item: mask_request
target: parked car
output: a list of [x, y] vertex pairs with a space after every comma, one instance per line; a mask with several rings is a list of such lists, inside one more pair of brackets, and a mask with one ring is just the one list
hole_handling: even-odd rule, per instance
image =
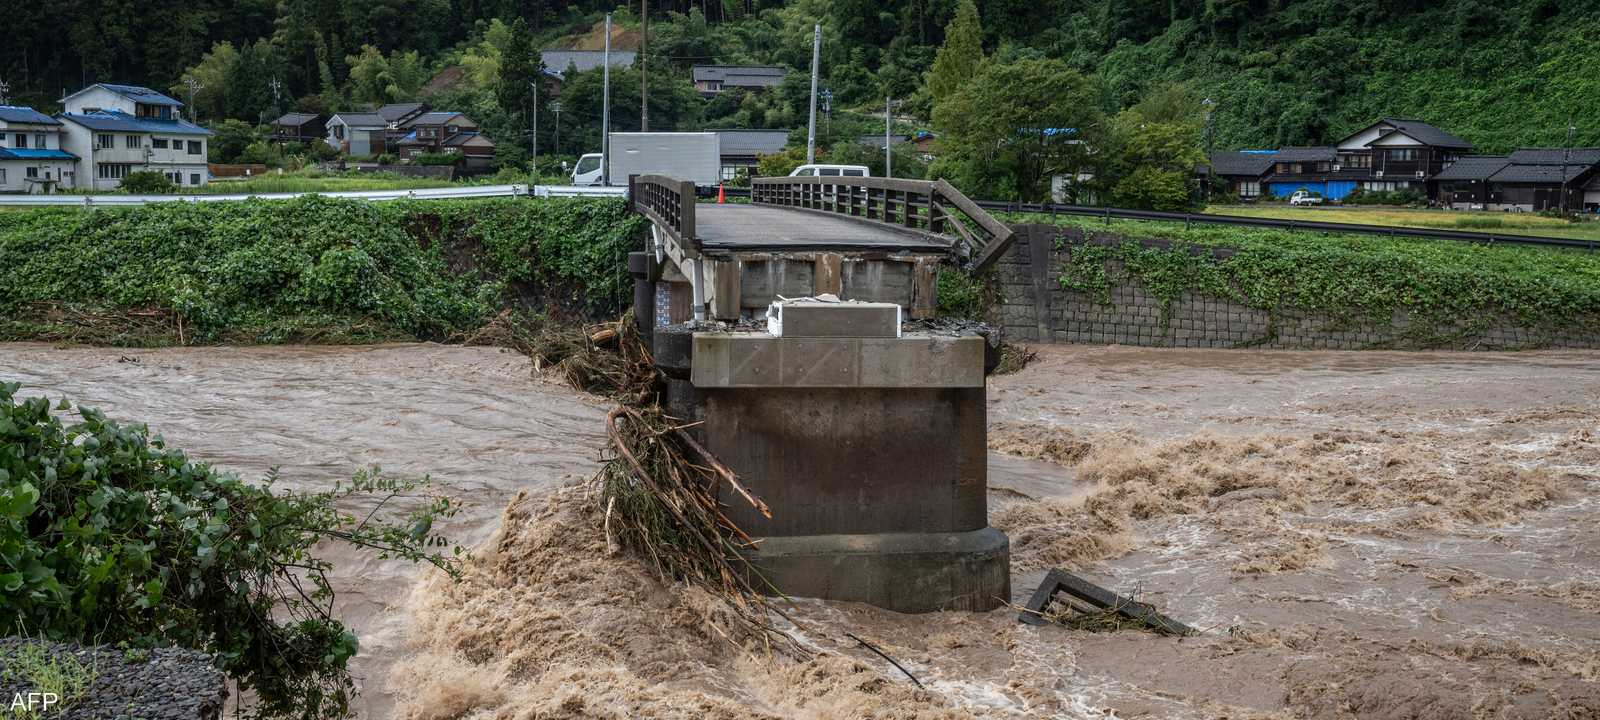
[[807, 164], [798, 167], [790, 173], [789, 177], [834, 176], [870, 177], [870, 170], [867, 166], [853, 165]]
[[1300, 190], [1295, 192], [1291, 195], [1289, 203], [1291, 206], [1312, 205], [1317, 205], [1323, 203], [1323, 198], [1319, 195], [1304, 190]]

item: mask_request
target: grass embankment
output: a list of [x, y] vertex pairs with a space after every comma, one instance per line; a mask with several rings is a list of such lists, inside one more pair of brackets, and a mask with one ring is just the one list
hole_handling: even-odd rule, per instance
[[305, 196], [296, 200], [158, 204], [134, 208], [46, 209], [0, 214], [0, 340], [46, 340], [128, 345], [195, 343], [369, 342], [391, 340], [440, 340], [481, 328], [503, 310], [518, 306], [537, 312], [614, 314], [629, 297], [624, 254], [638, 244], [643, 224], [620, 199], [517, 199], [369, 202]]
[[1294, 207], [1272, 204], [1254, 205], [1214, 205], [1207, 208], [1207, 214], [1317, 222], [1381, 225], [1570, 238], [1600, 241], [1600, 222], [1590, 221], [1576, 222], [1529, 213], [1519, 213], [1400, 208], [1360, 207]]
[[404, 176], [391, 173], [325, 173], [314, 171], [303, 171], [296, 173], [277, 174], [272, 172], [247, 178], [220, 178], [200, 187], [176, 189], [176, 194], [246, 194], [369, 191], [436, 188], [458, 186], [464, 183], [437, 178]]
[[[1398, 311], [1418, 320], [1415, 332], [1426, 333], [1429, 322], [1462, 333], [1506, 319], [1543, 330], [1600, 332], [1600, 252], [1305, 232], [1121, 220], [1010, 214], [1007, 222], [1050, 222], [1133, 240], [1156, 239], [1173, 243], [1169, 249], [1135, 242], [1078, 246], [1061, 272], [1061, 286], [1097, 295], [1108, 304], [1110, 287], [1126, 279], [1138, 280], [1166, 306], [1187, 292], [1227, 298], [1275, 313], [1286, 309], [1322, 313], [1356, 323], [1389, 324]], [[1412, 337], [1417, 346], [1450, 346], [1451, 337]], [[1232, 249], [1231, 253], [1190, 252], [1193, 247]], [[1114, 275], [1112, 260], [1121, 261], [1122, 275]]]

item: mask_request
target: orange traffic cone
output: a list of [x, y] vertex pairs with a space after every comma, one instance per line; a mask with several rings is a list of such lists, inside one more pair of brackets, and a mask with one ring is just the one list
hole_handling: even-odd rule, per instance
[[725, 203], [725, 197], [724, 184], [719, 182], [719, 187], [717, 201], [720, 205]]

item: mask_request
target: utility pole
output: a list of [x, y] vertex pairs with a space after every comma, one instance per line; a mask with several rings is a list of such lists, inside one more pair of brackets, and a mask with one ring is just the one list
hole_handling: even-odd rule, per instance
[[1562, 177], [1560, 205], [1562, 213], [1567, 212], [1568, 202], [1568, 166], [1570, 159], [1573, 132], [1577, 129], [1570, 114], [1564, 148], [1564, 158], [1562, 168]]
[[648, 0], [641, 0], [641, 13], [642, 31], [638, 56], [641, 79], [641, 107], [640, 132], [649, 132], [648, 101], [647, 59], [648, 35]]
[[610, 162], [611, 158], [609, 138], [610, 128], [610, 113], [609, 90], [611, 35], [612, 15], [608, 13], [605, 17], [604, 28], [605, 40], [603, 58], [603, 89], [602, 112], [602, 151], [601, 178], [603, 186], [610, 186]]
[[810, 96], [807, 151], [806, 162], [812, 165], [815, 161], [816, 129], [815, 124], [816, 118], [821, 35], [819, 22], [814, 27], [813, 53], [810, 86]]
[[188, 92], [191, 121], [198, 124], [197, 108], [195, 105], [195, 96], [199, 90], [204, 89], [204, 85], [198, 81], [195, 77], [191, 76], [184, 81]]
[[530, 82], [532, 103], [532, 129], [531, 152], [531, 165], [535, 179], [540, 176], [537, 168], [538, 146], [538, 80], [536, 75], [534, 80]]
[[893, 177], [892, 168], [892, 139], [891, 135], [892, 131], [892, 98], [886, 96], [885, 107], [885, 177]]
[[1205, 109], [1205, 135], [1204, 139], [1205, 145], [1206, 168], [1205, 181], [1203, 188], [1203, 199], [1209, 203], [1209, 193], [1213, 180], [1210, 156], [1212, 151], [1212, 112], [1215, 102], [1208, 96], [1201, 102]]
[[10, 85], [2, 79], [0, 79], [0, 105], [9, 105], [9, 97]]

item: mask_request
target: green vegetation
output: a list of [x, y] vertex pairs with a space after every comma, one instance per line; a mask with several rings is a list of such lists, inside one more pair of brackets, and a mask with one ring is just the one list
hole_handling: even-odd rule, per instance
[[[369, 551], [378, 557], [428, 563], [454, 573], [457, 548], [431, 529], [435, 520], [455, 514], [456, 503], [427, 492], [427, 482], [389, 479], [374, 470], [358, 472], [351, 481], [324, 492], [275, 491], [273, 473], [261, 483], [246, 482], [167, 447], [143, 425], [119, 425], [92, 408], [19, 396], [17, 384], [0, 383], [0, 606], [0, 634], [34, 633], [53, 639], [143, 647], [178, 645], [214, 654], [221, 668], [259, 699], [258, 713], [271, 717], [323, 718], [343, 715], [354, 688], [345, 666], [357, 650], [357, 640], [332, 613], [333, 591], [326, 577], [332, 566], [312, 553], [319, 543], [337, 540]], [[42, 680], [70, 688], [88, 685], [80, 669], [34, 661]], [[374, 511], [361, 518], [335, 508], [354, 501], [372, 502]], [[384, 513], [376, 510], [403, 496], [411, 509]], [[61, 418], [75, 409], [83, 421], [67, 425]]]
[[1207, 208], [1206, 212], [1223, 215], [1325, 222], [1482, 231], [1518, 235], [1535, 235], [1600, 241], [1600, 222], [1584, 221], [1576, 222], [1529, 213], [1496, 213], [1443, 210], [1359, 207], [1293, 207], [1271, 204], [1251, 205], [1214, 205]]
[[[1490, 324], [1507, 317], [1534, 329], [1600, 331], [1600, 253], [1376, 237], [1129, 221], [1104, 222], [1085, 218], [1055, 218], [1059, 224], [1127, 240], [1118, 244], [1075, 244], [1061, 278], [1062, 286], [1110, 301], [1109, 288], [1126, 279], [1137, 280], [1166, 306], [1187, 292], [1227, 298], [1275, 313], [1285, 310], [1324, 313], [1347, 322], [1387, 325], [1398, 311], [1436, 324]], [[1171, 248], [1146, 246], [1142, 238], [1172, 242]], [[1419, 344], [1441, 344], [1448, 338], [1418, 338]], [[1230, 253], [1197, 252], [1195, 248], [1228, 248]], [[1042, 216], [1017, 216], [1013, 220], [1040, 221]]]
[[[26, 640], [18, 644], [0, 650], [0, 683], [26, 688], [27, 692], [48, 694], [57, 700], [51, 704], [49, 712], [53, 715], [69, 709], [94, 683], [95, 671], [70, 655], [54, 653], [44, 642]], [[42, 720], [46, 715], [45, 707], [15, 706], [9, 716], [13, 720]]]
[[[437, 178], [407, 176], [383, 172], [330, 172], [311, 169], [279, 174], [274, 172], [237, 179], [216, 179], [204, 186], [180, 188], [174, 192], [205, 194], [251, 194], [305, 192], [337, 192], [416, 189], [460, 186], [460, 183]], [[527, 178], [519, 176], [517, 181], [527, 182]]]
[[153, 171], [136, 171], [128, 174], [124, 179], [119, 189], [124, 192], [132, 194], [161, 194], [174, 192], [175, 187], [169, 178], [161, 172]]
[[136, 208], [50, 209], [0, 214], [0, 339], [44, 339], [124, 344], [377, 341], [387, 339], [443, 339], [481, 327], [505, 307], [526, 307], [548, 314], [613, 313], [629, 296], [623, 255], [638, 245], [643, 221], [616, 199], [405, 201], [378, 203], [310, 196], [294, 200], [159, 204]]

